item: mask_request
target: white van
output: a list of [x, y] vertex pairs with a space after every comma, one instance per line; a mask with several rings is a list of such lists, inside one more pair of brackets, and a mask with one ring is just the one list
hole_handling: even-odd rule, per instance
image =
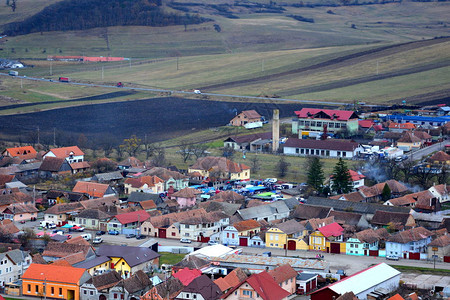
[[55, 229], [56, 227], [56, 226], [53, 222], [47, 221], [43, 220], [45, 221], [40, 221], [40, 226], [43, 227], [51, 229]]
[[92, 239], [92, 235], [90, 234], [84, 234], [80, 236], [86, 240], [86, 241], [90, 241]]

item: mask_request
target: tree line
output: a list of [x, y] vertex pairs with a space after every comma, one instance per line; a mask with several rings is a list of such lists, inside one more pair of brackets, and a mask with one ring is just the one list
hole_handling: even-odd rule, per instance
[[196, 15], [171, 13], [165, 12], [161, 7], [161, 0], [65, 0], [46, 7], [40, 12], [20, 22], [15, 22], [4, 25], [3, 33], [10, 36], [21, 35], [36, 32], [77, 30], [84, 30], [97, 27], [118, 26], [159, 26], [198, 24], [210, 20]]

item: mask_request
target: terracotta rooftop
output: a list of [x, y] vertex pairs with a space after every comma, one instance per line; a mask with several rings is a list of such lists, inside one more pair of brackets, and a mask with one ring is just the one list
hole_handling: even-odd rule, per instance
[[275, 281], [276, 283], [280, 284], [292, 278], [296, 278], [298, 274], [289, 264], [285, 264], [267, 272], [271, 275]]
[[72, 190], [73, 192], [84, 193], [88, 194], [93, 197], [97, 197], [98, 198], [103, 197], [109, 187], [109, 185], [107, 184], [103, 184], [94, 182], [78, 181], [77, 182]]
[[191, 198], [197, 197], [195, 196], [202, 193], [202, 192], [196, 189], [195, 189], [187, 187], [179, 191], [172, 194], [172, 197]]
[[356, 236], [361, 242], [370, 243], [370, 244], [380, 240], [380, 236], [377, 234], [375, 230], [369, 228], [369, 229], [364, 230], [356, 233]]
[[450, 161], [450, 155], [446, 153], [443, 151], [438, 151], [429, 158], [428, 157], [427, 161], [432, 162], [436, 162], [436, 161], [440, 162], [445, 163]]
[[236, 229], [239, 232], [246, 231], [254, 229], [258, 229], [261, 227], [260, 223], [255, 220], [251, 219], [249, 220], [247, 220], [234, 223], [233, 225]]
[[186, 286], [190, 283], [196, 278], [202, 275], [202, 273], [200, 270], [196, 269], [192, 269], [184, 268], [172, 275], [176, 278], [177, 278]]
[[413, 133], [409, 132], [404, 132], [402, 136], [398, 141], [400, 144], [400, 142], [405, 143], [420, 143], [422, 140], [414, 135]]
[[433, 233], [426, 229], [422, 227], [418, 227], [403, 231], [391, 236], [387, 241], [392, 242], [399, 243], [403, 244], [415, 241], [419, 241], [428, 237], [433, 236]]
[[50, 282], [65, 283], [74, 284], [78, 284], [81, 278], [86, 271], [83, 269], [65, 266], [49, 265], [38, 264], [32, 263], [25, 272], [21, 278], [26, 279], [37, 280], [43, 282], [45, 281]]
[[428, 247], [445, 247], [449, 245], [450, 245], [450, 236], [448, 235], [443, 235], [433, 240], [429, 245], [428, 243]]
[[358, 117], [354, 111], [332, 110], [325, 109], [307, 108], [303, 108], [299, 111], [295, 111], [294, 113], [299, 117], [297, 118], [328, 119], [333, 120], [346, 121], [352, 119], [357, 119]]
[[217, 168], [218, 171], [222, 172], [239, 173], [245, 170], [251, 169], [246, 164], [236, 163], [224, 157], [218, 157], [208, 156], [204, 157], [198, 159], [195, 164], [190, 167], [190, 169], [194, 169], [205, 170], [209, 171], [213, 168]]
[[231, 288], [235, 287], [236, 286], [241, 282], [248, 278], [248, 277], [242, 269], [238, 267], [239, 268], [236, 268], [227, 275], [227, 276], [219, 278], [213, 282], [218, 285], [222, 292], [224, 292]]
[[31, 146], [21, 146], [23, 147], [6, 148], [4, 152], [2, 154], [5, 156], [14, 157], [18, 157], [25, 160], [34, 159], [36, 158], [37, 154], [36, 150]]
[[84, 155], [83, 151], [82, 151], [77, 147], [79, 146], [72, 146], [70, 147], [66, 147], [50, 149], [47, 153], [51, 152], [52, 153], [57, 157], [60, 158], [66, 158], [70, 156], [68, 155], [80, 156]]
[[402, 225], [405, 226], [410, 218], [411, 217], [412, 219], [412, 216], [408, 213], [390, 212], [377, 210], [374, 215], [371, 221], [372, 224], [385, 226], [389, 224], [390, 223], [397, 223]]

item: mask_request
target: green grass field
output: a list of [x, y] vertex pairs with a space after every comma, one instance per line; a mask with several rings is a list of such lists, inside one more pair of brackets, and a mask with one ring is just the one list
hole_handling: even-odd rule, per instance
[[[285, 6], [286, 11], [282, 13], [251, 13], [247, 10], [233, 12], [240, 18], [230, 19], [214, 14], [207, 10], [192, 10], [215, 21], [197, 25], [161, 27], [155, 28], [140, 26], [98, 28], [82, 31], [36, 33], [0, 39], [0, 58], [18, 58], [35, 67], [19, 70], [22, 75], [57, 79], [60, 75], [78, 81], [113, 85], [120, 80], [130, 87], [151, 87], [175, 90], [188, 90], [211, 86], [206, 92], [256, 96], [263, 95], [279, 95], [284, 98], [326, 100], [349, 102], [356, 100], [372, 103], [389, 103], [402, 99], [419, 101], [422, 94], [428, 94], [427, 100], [441, 97], [449, 90], [450, 40], [426, 45], [400, 46], [394, 49], [333, 63], [310, 70], [303, 69], [342, 57], [385, 46], [449, 35], [446, 20], [449, 4], [445, 2], [419, 3], [415, 1], [380, 5], [298, 8]], [[77, 98], [106, 93], [112, 91], [104, 88], [82, 88], [24, 81], [21, 89], [19, 82], [1, 78], [2, 93], [15, 101], [28, 102], [52, 101]], [[23, 0], [14, 14], [7, 5], [0, 5], [0, 25], [22, 19], [57, 1]], [[127, 56], [131, 61], [108, 63], [75, 63], [51, 62], [43, 60], [49, 55]], [[287, 16], [291, 14], [314, 18], [314, 23], [299, 22]], [[149, 98], [156, 94], [137, 93], [134, 99]], [[46, 104], [35, 109], [48, 109], [55, 106]], [[221, 32], [214, 31], [214, 24], [219, 24]], [[8, 105], [10, 101], [0, 100], [0, 105]], [[113, 98], [109, 101], [125, 100], [122, 98]], [[2, 113], [18, 112], [13, 109]], [[58, 107], [70, 104], [54, 104]]]

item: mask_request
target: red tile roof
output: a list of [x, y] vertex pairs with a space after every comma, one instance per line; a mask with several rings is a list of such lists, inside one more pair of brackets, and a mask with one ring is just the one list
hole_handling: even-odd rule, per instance
[[74, 284], [78, 284], [81, 278], [86, 271], [85, 269], [64, 266], [50, 265], [36, 264], [32, 263], [22, 276], [23, 279], [37, 280], [42, 281], [63, 283]]
[[238, 284], [246, 279], [247, 279], [247, 275], [245, 274], [241, 268], [237, 268], [232, 271], [226, 276], [222, 278], [219, 278], [213, 282], [218, 285], [221, 290], [223, 292], [238, 285]]
[[280, 287], [270, 275], [266, 272], [262, 272], [260, 273], [251, 275], [246, 281], [258, 294], [263, 300], [280, 300], [285, 298], [291, 294]]
[[357, 181], [362, 179], [366, 177], [365, 176], [359, 173], [352, 170], [349, 170], [350, 176], [351, 174], [352, 181]]
[[239, 173], [245, 170], [250, 169], [250, 167], [244, 164], [234, 162], [224, 157], [216, 157], [209, 156], [203, 157], [198, 159], [194, 165], [190, 167], [190, 169], [209, 170], [215, 168], [219, 171], [224, 172]]
[[438, 161], [441, 162], [449, 162], [450, 160], [450, 155], [442, 151], [438, 151], [429, 158], [428, 157], [427, 161], [432, 162]]
[[302, 110], [293, 112], [300, 118], [321, 118], [334, 119], [342, 121], [350, 120], [351, 119], [358, 118], [358, 117], [354, 111], [332, 110], [323, 109], [307, 108], [303, 108]]
[[202, 192], [196, 189], [195, 189], [187, 187], [179, 191], [172, 194], [172, 197], [190, 198], [192, 198], [197, 197], [195, 196], [202, 193]]
[[359, 120], [358, 123], [360, 127], [364, 128], [368, 128], [372, 127], [375, 123], [374, 121], [369, 119], [370, 120]]
[[333, 223], [329, 224], [319, 228], [317, 229], [327, 238], [332, 236], [336, 237], [342, 235], [344, 229], [336, 222]]
[[50, 149], [47, 153], [52, 152], [56, 157], [61, 158], [65, 158], [69, 157], [69, 155], [79, 156], [84, 155], [84, 152], [81, 151], [78, 147], [79, 146], [73, 146], [69, 147], [66, 147]]
[[141, 222], [141, 223], [147, 220], [151, 216], [144, 210], [139, 210], [133, 212], [116, 215], [115, 218], [122, 224], [127, 224], [135, 222]]
[[285, 264], [267, 272], [271, 275], [275, 281], [276, 283], [280, 284], [283, 282], [289, 280], [287, 279], [295, 278], [298, 274], [289, 264]]
[[196, 269], [190, 269], [186, 267], [186, 268], [183, 269], [172, 275], [174, 276], [174, 277], [179, 279], [185, 286], [189, 285], [194, 279], [202, 275], [202, 273], [200, 270]]

